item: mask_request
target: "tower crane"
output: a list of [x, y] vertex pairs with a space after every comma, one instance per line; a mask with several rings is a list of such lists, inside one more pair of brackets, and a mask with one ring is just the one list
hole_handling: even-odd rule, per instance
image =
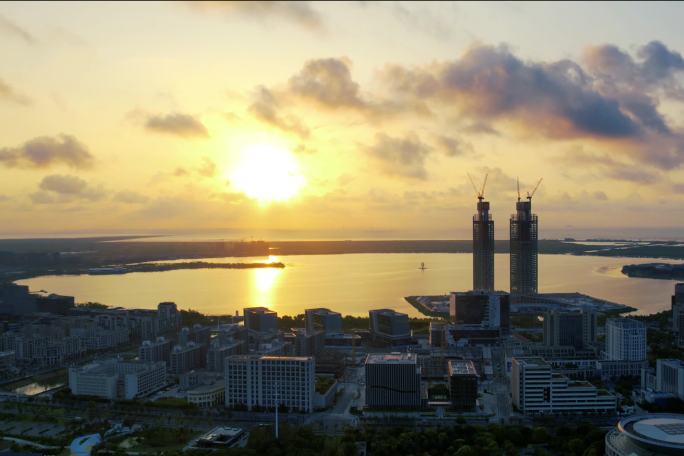
[[472, 186], [479, 201], [482, 201], [484, 198], [484, 193], [487, 182], [488, 177], [488, 173], [485, 174], [485, 177], [481, 188], [479, 191], [475, 184], [473, 178], [468, 172], [468, 176]]

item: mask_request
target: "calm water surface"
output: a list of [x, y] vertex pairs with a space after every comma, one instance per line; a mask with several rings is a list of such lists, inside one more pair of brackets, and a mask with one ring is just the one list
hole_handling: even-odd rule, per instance
[[[271, 257], [287, 264], [285, 269], [256, 269], [238, 270], [222, 269], [182, 270], [118, 275], [46, 276], [20, 281], [32, 289], [75, 296], [78, 302], [94, 301], [109, 305], [133, 308], [154, 308], [160, 301], [174, 301], [183, 309], [191, 308], [207, 314], [233, 314], [249, 306], [264, 306], [272, 308], [282, 315], [293, 315], [311, 307], [328, 307], [344, 314], [365, 315], [371, 308], [388, 307], [416, 316], [420, 314], [402, 298], [409, 295], [442, 294], [456, 290], [469, 290], [472, 285], [472, 254], [377, 254], [303, 255]], [[640, 315], [668, 309], [675, 281], [629, 278], [619, 272], [623, 265], [667, 260], [558, 255], [540, 255], [540, 292], [580, 292], [637, 308]], [[498, 289], [509, 290], [509, 255], [501, 254], [495, 257], [496, 284]], [[265, 261], [255, 257], [206, 259], [202, 261], [227, 262]], [[422, 261], [428, 269], [424, 271], [418, 269]]]

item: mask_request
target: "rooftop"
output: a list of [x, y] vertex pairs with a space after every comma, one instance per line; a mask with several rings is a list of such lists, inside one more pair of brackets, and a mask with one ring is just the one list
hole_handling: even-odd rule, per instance
[[541, 357], [516, 357], [512, 359], [515, 359], [519, 364], [531, 367], [549, 367], [550, 365]]
[[374, 354], [369, 354], [366, 359], [366, 364], [417, 364], [417, 356], [413, 353], [408, 353], [392, 352], [394, 353]]
[[448, 360], [448, 367], [449, 375], [478, 375], [472, 360]]
[[654, 446], [671, 449], [684, 450], [684, 415], [678, 414], [647, 414], [628, 417], [622, 420], [618, 423], [618, 430], [633, 439], [639, 442], [650, 446]]

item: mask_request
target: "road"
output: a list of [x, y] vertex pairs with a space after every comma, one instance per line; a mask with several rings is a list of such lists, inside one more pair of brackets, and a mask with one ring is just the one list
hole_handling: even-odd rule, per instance
[[508, 423], [512, 410], [512, 401], [510, 393], [510, 385], [509, 380], [506, 374], [504, 352], [503, 348], [492, 348], [492, 361], [494, 376], [492, 389], [496, 397], [497, 405], [497, 417], [499, 422]]
[[363, 384], [364, 378], [363, 367], [349, 367], [345, 372], [345, 374], [339, 383], [339, 395], [331, 410], [313, 413], [306, 419], [305, 424], [312, 426], [313, 428], [328, 434], [341, 434], [345, 428], [358, 426], [359, 422], [358, 417], [350, 413], [351, 407], [355, 406], [360, 409], [363, 404]]

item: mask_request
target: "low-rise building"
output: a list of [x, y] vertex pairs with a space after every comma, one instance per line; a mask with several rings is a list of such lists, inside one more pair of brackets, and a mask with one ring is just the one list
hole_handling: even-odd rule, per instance
[[391, 309], [378, 309], [369, 311], [371, 340], [374, 344], [382, 346], [393, 347], [410, 345], [412, 341], [408, 315], [403, 313], [397, 312]]
[[541, 358], [537, 357], [512, 358], [511, 385], [511, 392], [514, 404], [523, 414], [567, 414], [590, 413], [611, 413], [615, 411], [617, 406], [617, 398], [585, 381], [572, 381], [567, 377], [552, 371], [551, 365]]
[[162, 337], [158, 337], [155, 341], [145, 340], [139, 348], [139, 360], [147, 362], [164, 362], [168, 364], [170, 360], [170, 354], [172, 347], [172, 341]]
[[178, 375], [188, 372], [194, 369], [198, 369], [204, 366], [206, 358], [202, 356], [202, 346], [193, 342], [189, 342], [185, 345], [176, 345], [171, 351], [169, 358], [169, 372]]
[[608, 432], [605, 437], [605, 456], [653, 456], [680, 455], [684, 454], [684, 415], [678, 414], [644, 414], [630, 416], [621, 420], [614, 429]]
[[118, 399], [124, 399], [128, 400], [138, 397], [145, 396], [160, 389], [166, 385], [166, 365], [162, 362], [153, 363], [131, 362], [126, 362], [116, 359], [112, 359], [93, 363], [80, 367], [70, 368], [68, 374], [71, 393], [78, 396], [95, 396], [113, 400]]
[[225, 401], [225, 381], [216, 381], [215, 383], [208, 385], [201, 385], [187, 391], [186, 394], [186, 399], [188, 403], [204, 408], [217, 406], [223, 404]]

